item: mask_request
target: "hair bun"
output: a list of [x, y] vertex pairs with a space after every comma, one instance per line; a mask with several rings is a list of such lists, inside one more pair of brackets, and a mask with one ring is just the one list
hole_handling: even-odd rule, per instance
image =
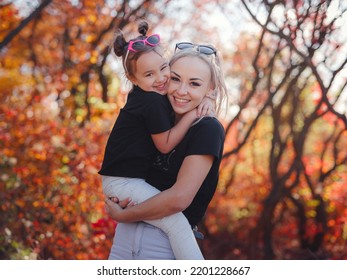
[[148, 32], [149, 27], [148, 23], [145, 21], [141, 21], [139, 24], [138, 28], [138, 32], [143, 36], [146, 36], [147, 30]]
[[127, 43], [122, 32], [120, 31], [119, 30], [116, 34], [113, 46], [114, 53], [119, 57], [123, 55], [124, 54]]

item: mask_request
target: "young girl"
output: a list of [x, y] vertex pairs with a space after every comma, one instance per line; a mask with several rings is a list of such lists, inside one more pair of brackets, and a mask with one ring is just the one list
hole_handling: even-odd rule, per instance
[[[116, 36], [114, 44], [114, 51], [117, 56], [122, 56], [124, 69], [127, 77], [133, 84], [133, 88], [130, 92], [125, 106], [121, 110], [107, 142], [103, 163], [99, 172], [102, 176], [102, 183], [103, 191], [106, 197], [116, 197], [121, 200], [131, 197], [134, 202], [139, 203], [161, 192], [145, 182], [151, 164], [157, 150], [165, 154], [170, 152], [182, 139], [198, 116], [198, 110], [194, 109], [184, 115], [177, 124], [173, 127], [174, 117], [172, 108], [166, 96], [170, 74], [168, 62], [164, 58], [159, 44], [161, 39], [157, 34], [146, 36], [148, 25], [145, 21], [139, 24], [138, 30], [141, 35], [136, 38], [126, 42], [121, 32]], [[161, 219], [144, 221], [162, 229], [168, 236], [176, 259], [204, 259], [197, 243], [190, 225], [182, 212]], [[200, 106], [200, 111], [210, 111], [206, 101], [205, 106]], [[188, 102], [182, 99], [182, 103]]]

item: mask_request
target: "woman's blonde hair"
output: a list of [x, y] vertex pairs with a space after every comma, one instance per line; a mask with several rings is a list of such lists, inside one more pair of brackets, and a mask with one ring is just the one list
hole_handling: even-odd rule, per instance
[[174, 53], [169, 62], [170, 66], [180, 59], [186, 57], [197, 57], [203, 61], [207, 64], [210, 70], [211, 74], [211, 80], [214, 92], [214, 96], [211, 96], [212, 99], [215, 99], [216, 103], [216, 111], [217, 115], [221, 113], [222, 109], [225, 109], [228, 104], [228, 93], [224, 78], [224, 74], [223, 74], [221, 65], [221, 61], [217, 53], [209, 55], [204, 54], [199, 52], [197, 48], [186, 48], [188, 49], [178, 50]]

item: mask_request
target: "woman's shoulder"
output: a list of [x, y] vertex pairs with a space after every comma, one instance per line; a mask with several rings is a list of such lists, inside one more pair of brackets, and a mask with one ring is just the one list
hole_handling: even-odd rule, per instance
[[219, 120], [217, 118], [213, 117], [203, 117], [199, 119], [192, 125], [191, 130], [193, 134], [193, 135], [206, 138], [207, 137], [217, 139], [224, 139], [225, 135], [225, 130], [223, 126]]
[[202, 127], [219, 129], [224, 131], [224, 128], [220, 121], [215, 117], [205, 116], [206, 117], [202, 117], [195, 121], [192, 126], [196, 126], [197, 128]]

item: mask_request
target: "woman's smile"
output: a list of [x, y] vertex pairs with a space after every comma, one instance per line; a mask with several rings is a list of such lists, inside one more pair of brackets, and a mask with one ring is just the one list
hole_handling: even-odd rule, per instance
[[180, 103], [187, 103], [191, 101], [187, 99], [185, 99], [179, 98], [174, 96], [174, 98], [175, 102]]

